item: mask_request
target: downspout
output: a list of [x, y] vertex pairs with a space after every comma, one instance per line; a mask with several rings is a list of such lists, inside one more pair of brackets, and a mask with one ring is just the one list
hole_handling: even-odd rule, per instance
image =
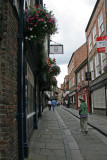
[[[105, 33], [107, 37], [107, 11], [106, 13], [107, 7], [106, 8], [107, 2], [107, 0], [104, 0], [104, 4], [105, 12]], [[106, 100], [105, 98], [106, 104], [106, 117], [107, 115], [107, 92], [105, 92], [105, 94]], [[107, 85], [104, 87], [107, 88]], [[105, 90], [107, 90], [106, 88]]]
[[75, 73], [76, 77], [76, 107], [77, 105], [76, 109], [78, 110], [78, 98], [77, 85], [77, 72]]
[[[89, 112], [91, 115], [92, 111], [91, 98], [90, 86], [89, 85], [89, 79], [88, 81], [88, 89], [89, 95], [88, 93], [89, 97]], [[89, 64], [88, 51], [88, 44], [87, 35], [86, 37], [86, 41], [87, 53], [87, 61], [88, 61], [87, 66], [87, 70], [89, 73]], [[85, 34], [86, 36], [86, 31]]]
[[20, 10], [19, 21], [19, 25], [18, 40], [18, 76], [17, 74], [18, 78], [18, 116], [17, 114], [18, 118], [18, 150], [19, 160], [24, 160], [24, 147], [23, 143], [24, 145], [23, 132], [23, 30], [24, 14], [24, 0], [21, 0]]
[[106, 11], [107, 9], [106, 4], [107, 6], [107, 1], [105, 0], [104, 0], [104, 4], [105, 12], [105, 27], [106, 25], [105, 29], [106, 37], [107, 35], [107, 12]]

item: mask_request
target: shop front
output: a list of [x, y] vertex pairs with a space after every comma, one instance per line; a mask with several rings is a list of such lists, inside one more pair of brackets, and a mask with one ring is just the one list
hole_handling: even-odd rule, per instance
[[78, 110], [80, 106], [80, 103], [79, 98], [82, 98], [80, 97], [84, 98], [84, 99], [86, 103], [88, 108], [87, 107], [89, 113], [89, 91], [88, 87], [83, 87], [85, 88], [80, 88], [80, 89], [76, 94], [76, 105]]

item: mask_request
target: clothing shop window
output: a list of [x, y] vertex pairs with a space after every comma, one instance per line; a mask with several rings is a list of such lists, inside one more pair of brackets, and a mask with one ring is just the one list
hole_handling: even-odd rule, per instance
[[98, 54], [96, 54], [95, 59], [95, 77], [98, 77], [99, 75], [99, 59]]
[[96, 24], [93, 29], [93, 45], [97, 44], [96, 43]]
[[92, 40], [91, 35], [90, 33], [89, 40], [89, 52], [91, 52], [92, 48]]
[[106, 64], [106, 53], [102, 53], [100, 54], [101, 56], [101, 73], [104, 73], [104, 70], [103, 69]]
[[90, 68], [91, 76], [91, 80], [94, 80], [94, 71], [93, 64], [93, 60], [91, 60], [90, 63]]
[[101, 36], [101, 34], [102, 34], [104, 30], [103, 21], [103, 17], [102, 12], [101, 12], [98, 18], [98, 26], [99, 32], [99, 36]]

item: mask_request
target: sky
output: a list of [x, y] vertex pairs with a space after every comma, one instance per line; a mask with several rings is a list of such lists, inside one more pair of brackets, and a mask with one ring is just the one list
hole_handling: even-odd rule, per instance
[[52, 11], [57, 20], [58, 29], [58, 33], [52, 36], [51, 39], [54, 42], [60, 44], [62, 44], [64, 48], [64, 54], [55, 55], [57, 54], [52, 55], [51, 53], [50, 57], [57, 59], [56, 60], [57, 65], [60, 67], [61, 71], [61, 73], [56, 77], [58, 82], [58, 88], [64, 81], [64, 76], [68, 74], [68, 70], [67, 67], [71, 57], [73, 53], [74, 52], [81, 46], [86, 42], [85, 30], [86, 28], [91, 15], [97, 0], [55, 0], [43, 0], [43, 3], [46, 4], [46, 9], [47, 7], [48, 11]]

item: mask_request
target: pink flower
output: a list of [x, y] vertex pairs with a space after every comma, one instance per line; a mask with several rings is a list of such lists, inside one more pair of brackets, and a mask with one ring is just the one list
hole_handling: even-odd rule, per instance
[[37, 24], [33, 25], [36, 27], [37, 27]]

